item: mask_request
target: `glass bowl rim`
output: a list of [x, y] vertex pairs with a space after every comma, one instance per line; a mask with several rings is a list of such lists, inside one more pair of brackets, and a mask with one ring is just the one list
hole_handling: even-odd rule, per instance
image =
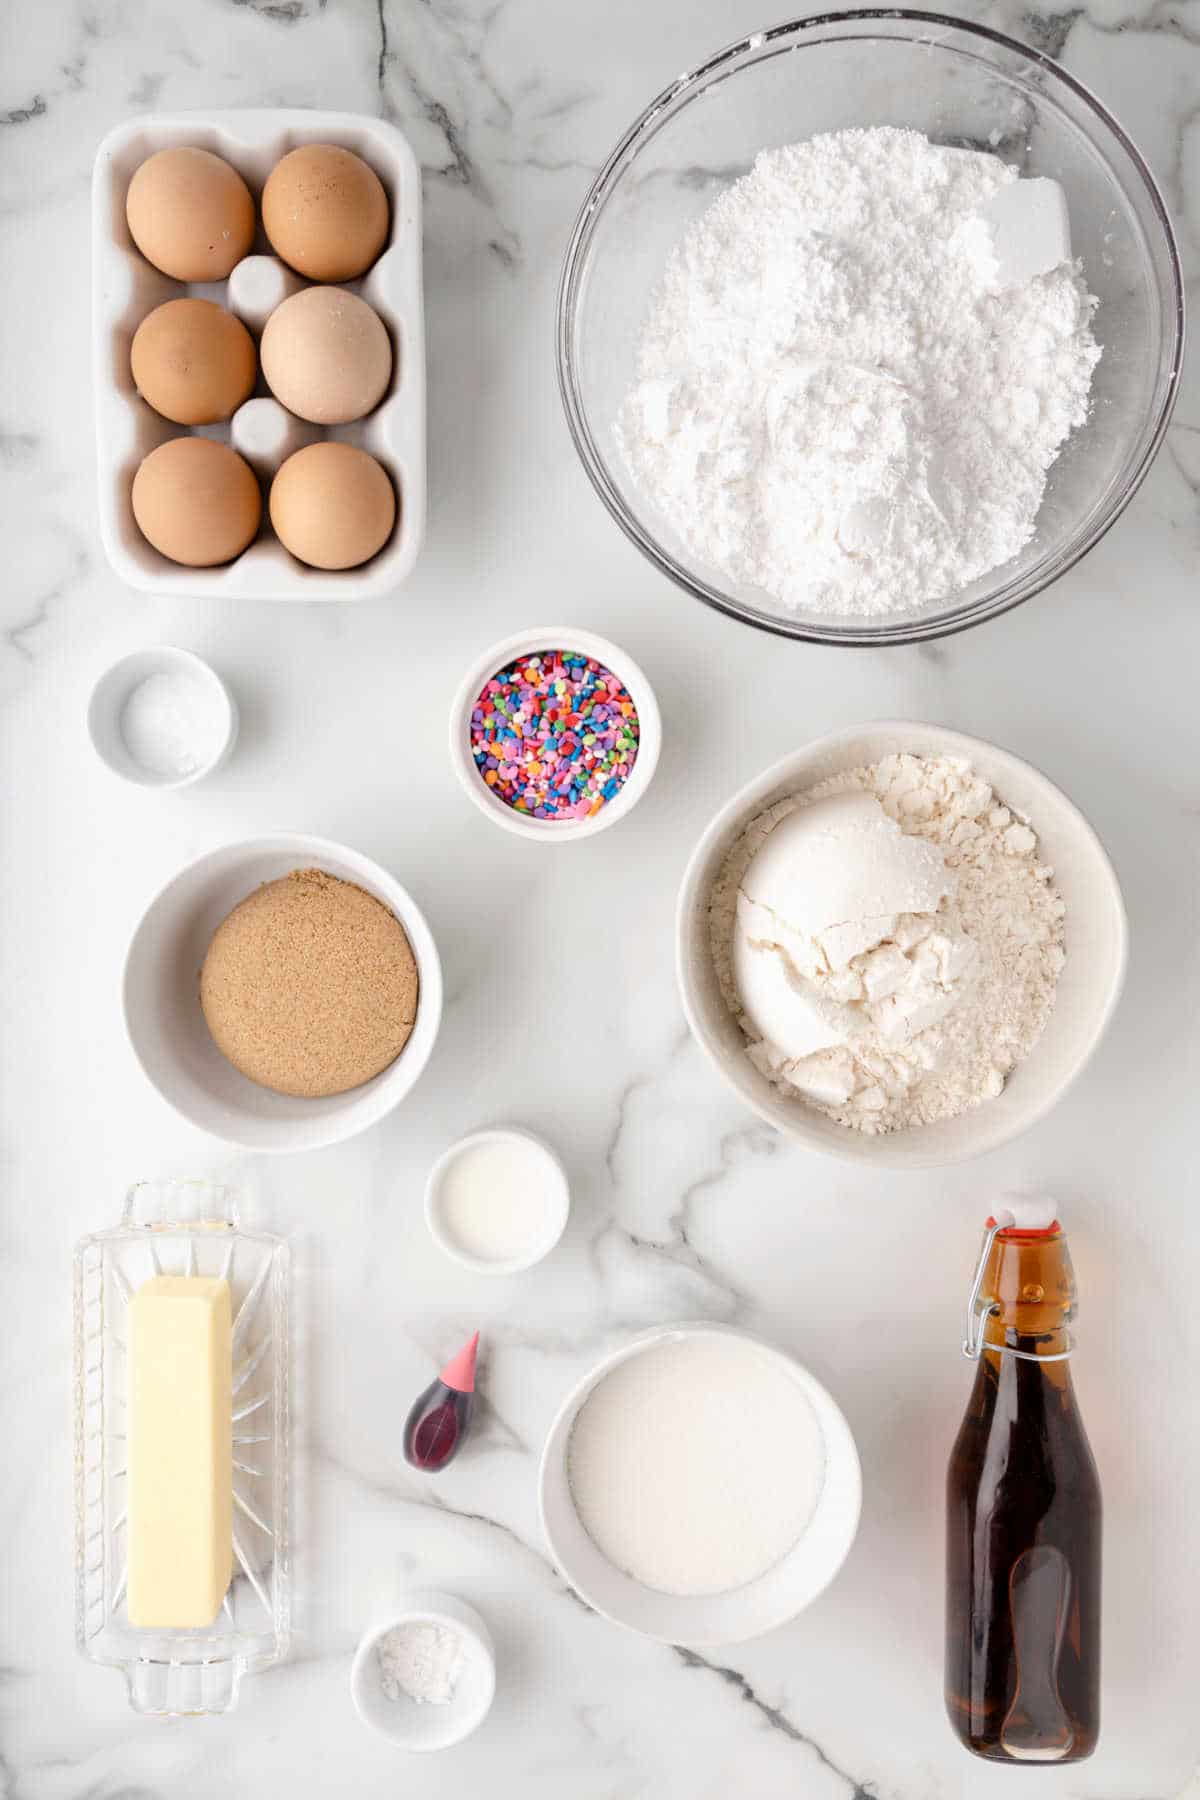
[[[989, 26], [963, 18], [912, 8], [865, 7], [823, 12], [750, 32], [684, 72], [656, 95], [622, 135], [597, 174], [579, 210], [566, 249], [557, 292], [556, 343], [558, 385], [570, 435], [588, 478], [608, 512], [643, 555], [676, 585], [720, 613], [773, 635], [800, 641], [848, 647], [876, 647], [929, 641], [958, 633], [1012, 609], [1050, 587], [1084, 558], [1116, 523], [1143, 482], [1163, 442], [1179, 395], [1185, 347], [1185, 291], [1178, 247], [1169, 213], [1154, 175], [1132, 139], [1093, 91], [1047, 54]], [[595, 223], [637, 150], [657, 133], [667, 108], [673, 117], [724, 71], [734, 73], [748, 55], [758, 62], [765, 46], [799, 38], [820, 28], [872, 22], [956, 32], [1011, 53], [1071, 91], [1120, 145], [1142, 183], [1161, 231], [1170, 271], [1170, 338], [1166, 387], [1141, 457], [1118, 495], [1068, 553], [1037, 573], [1004, 583], [987, 596], [926, 618], [901, 615], [895, 623], [824, 627], [758, 611], [700, 580], [674, 559], [641, 525], [618, 493], [594, 439], [576, 379], [573, 339], [580, 280], [592, 245]]]

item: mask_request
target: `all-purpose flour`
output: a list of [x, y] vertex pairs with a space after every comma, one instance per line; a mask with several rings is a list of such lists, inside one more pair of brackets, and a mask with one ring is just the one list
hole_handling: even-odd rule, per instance
[[640, 340], [637, 381], [621, 407], [615, 431], [632, 477], [691, 550], [732, 582], [759, 587], [788, 608], [866, 616], [903, 611], [956, 591], [1015, 555], [1032, 536], [1049, 469], [1068, 434], [1086, 420], [1092, 372], [1101, 353], [1089, 327], [1094, 308], [1077, 263], [1066, 262], [1015, 287], [1001, 285], [981, 207], [1018, 175], [992, 155], [936, 146], [914, 131], [878, 128], [838, 132], [758, 155], [752, 172], [724, 192], [672, 253]]
[[[746, 1030], [750, 1058], [778, 1087], [839, 1123], [869, 1133], [907, 1128], [955, 1116], [1000, 1093], [1009, 1074], [1034, 1046], [1053, 1008], [1058, 979], [1064, 965], [1064, 903], [1053, 883], [1053, 870], [1041, 861], [1035, 829], [1010, 810], [962, 759], [892, 755], [872, 766], [846, 771], [768, 809], [750, 824], [730, 850], [710, 901], [710, 932], [715, 967], [725, 999]], [[931, 915], [900, 915], [884, 940], [884, 954], [905, 965], [906, 987], [914, 974], [930, 982], [908, 1032], [897, 1033], [879, 1025], [879, 1007], [861, 1006], [871, 996], [871, 968], [882, 954], [875, 946], [842, 969], [815, 973], [815, 986], [842, 1001], [859, 1002], [862, 1015], [841, 1044], [792, 1059], [761, 1038], [745, 1011], [736, 976], [734, 948], [747, 873], [776, 826], [797, 810], [836, 794], [870, 793], [903, 830], [939, 847], [954, 888]], [[920, 966], [928, 947], [940, 946], [927, 971]], [[923, 1002], [941, 993], [943, 1004], [928, 1007]]]

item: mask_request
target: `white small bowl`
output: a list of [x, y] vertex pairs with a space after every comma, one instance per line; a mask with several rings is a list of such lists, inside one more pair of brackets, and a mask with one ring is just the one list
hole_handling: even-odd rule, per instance
[[[432, 1237], [446, 1255], [477, 1274], [508, 1275], [525, 1271], [546, 1257], [560, 1240], [568, 1219], [570, 1201], [569, 1186], [563, 1165], [548, 1145], [534, 1134], [515, 1127], [480, 1130], [452, 1143], [433, 1165], [427, 1182], [425, 1198], [425, 1216]], [[445, 1176], [455, 1161], [466, 1151], [487, 1143], [517, 1142], [534, 1147], [545, 1161], [550, 1199], [544, 1231], [524, 1254], [505, 1260], [489, 1260], [475, 1256], [452, 1235], [441, 1210]]]
[[[352, 1665], [350, 1682], [353, 1704], [362, 1721], [395, 1744], [411, 1751], [426, 1752], [444, 1749], [462, 1741], [481, 1725], [491, 1706], [495, 1690], [495, 1651], [489, 1630], [478, 1611], [456, 1597], [440, 1591], [424, 1590], [409, 1595], [399, 1610], [375, 1624], [361, 1639]], [[456, 1631], [463, 1641], [464, 1664], [450, 1700], [445, 1703], [417, 1703], [403, 1694], [393, 1701], [383, 1691], [376, 1647], [380, 1639], [397, 1626], [413, 1623], [435, 1623]]]
[[[586, 1603], [607, 1619], [661, 1642], [698, 1648], [738, 1643], [761, 1635], [797, 1616], [829, 1585], [843, 1564], [856, 1536], [861, 1508], [861, 1469], [855, 1444], [844, 1415], [824, 1386], [792, 1357], [746, 1332], [715, 1324], [687, 1323], [655, 1328], [638, 1335], [598, 1363], [570, 1393], [558, 1411], [546, 1439], [539, 1472], [539, 1510], [543, 1532], [552, 1557], [564, 1577]], [[813, 1408], [824, 1442], [826, 1462], [822, 1488], [811, 1523], [789, 1552], [756, 1580], [726, 1593], [682, 1597], [650, 1589], [611, 1563], [597, 1547], [580, 1521], [570, 1490], [567, 1470], [568, 1444], [577, 1413], [598, 1383], [615, 1367], [657, 1345], [708, 1336], [731, 1336], [760, 1346], [797, 1384]]]
[[[661, 718], [653, 689], [639, 666], [619, 647], [594, 633], [570, 626], [554, 625], [526, 630], [500, 641], [478, 658], [460, 684], [450, 714], [450, 751], [452, 764], [466, 794], [484, 815], [514, 834], [543, 842], [572, 841], [601, 832], [628, 815], [648, 788], [657, 765], [661, 744]], [[541, 820], [519, 813], [495, 796], [479, 774], [470, 749], [470, 723], [474, 704], [486, 682], [514, 659], [533, 652], [556, 649], [576, 651], [594, 659], [619, 678], [633, 700], [639, 720], [639, 748], [633, 769], [619, 792], [595, 814], [582, 820]]]
[[[94, 750], [107, 767], [123, 779], [142, 786], [165, 791], [182, 788], [204, 779], [228, 760], [237, 739], [239, 719], [235, 701], [219, 675], [199, 655], [171, 646], [160, 646], [133, 652], [117, 661], [100, 678], [92, 692], [87, 713], [87, 727]], [[189, 773], [179, 776], [161, 775], [139, 763], [129, 751], [121, 730], [122, 713], [131, 694], [145, 679], [158, 674], [184, 675], [207, 688], [221, 723], [220, 738], [208, 760]]]
[[[910, 1170], [944, 1166], [996, 1149], [1043, 1118], [1082, 1071], [1104, 1034], [1121, 994], [1128, 955], [1128, 926], [1117, 877], [1095, 831], [1062, 792], [1028, 763], [985, 741], [923, 722], [883, 721], [848, 728], [817, 739], [771, 766], [734, 795], [706, 828], [688, 864], [680, 890], [676, 917], [677, 971], [683, 1006], [691, 1031], [722, 1077], [760, 1117], [808, 1147], [849, 1161]], [[869, 764], [897, 752], [964, 758], [1012, 810], [1028, 816], [1064, 901], [1067, 957], [1050, 1017], [1030, 1056], [1009, 1076], [1002, 1093], [953, 1119], [874, 1136], [843, 1127], [779, 1090], [754, 1067], [746, 1053], [747, 1040], [721, 994], [709, 943], [709, 901], [727, 854], [748, 824], [771, 805], [843, 770]]]
[[[438, 951], [426, 920], [407, 890], [381, 867], [357, 852], [323, 838], [281, 834], [226, 845], [185, 866], [150, 902], [129, 944], [123, 975], [124, 1015], [128, 1039], [148, 1079], [177, 1113], [222, 1140], [248, 1150], [283, 1153], [315, 1149], [347, 1139], [377, 1122], [404, 1098], [426, 1066], [439, 1029], [442, 1006], [442, 979]], [[280, 1095], [247, 1079], [224, 1058], [211, 1038], [199, 1003], [199, 972], [215, 929], [233, 908], [261, 885], [310, 866], [363, 887], [390, 909], [404, 927], [416, 959], [419, 981], [418, 1012], [412, 1033], [397, 1059], [370, 1081], [341, 1095], [312, 1099]]]

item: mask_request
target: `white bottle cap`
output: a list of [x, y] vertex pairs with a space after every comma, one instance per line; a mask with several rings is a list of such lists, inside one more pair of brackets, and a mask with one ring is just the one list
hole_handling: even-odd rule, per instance
[[[1058, 1216], [1054, 1201], [1047, 1197], [1010, 1197], [1005, 1210], [1011, 1223], [1009, 1228], [1024, 1231], [1037, 1231], [1048, 1230], [1055, 1222]], [[1003, 1220], [1004, 1214], [998, 1210], [995, 1215], [998, 1221]]]

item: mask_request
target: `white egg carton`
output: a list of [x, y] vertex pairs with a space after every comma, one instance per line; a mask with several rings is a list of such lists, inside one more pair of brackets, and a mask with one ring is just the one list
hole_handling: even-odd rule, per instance
[[[296, 109], [260, 109], [137, 117], [112, 130], [98, 148], [93, 173], [93, 353], [101, 537], [112, 567], [133, 588], [166, 594], [273, 600], [359, 600], [389, 593], [409, 574], [421, 547], [426, 515], [425, 381], [419, 166], [403, 134], [383, 121], [355, 114]], [[259, 537], [234, 562], [212, 569], [185, 568], [160, 555], [139, 533], [131, 508], [132, 481], [142, 459], [159, 444], [188, 430], [159, 417], [136, 392], [130, 369], [130, 343], [140, 321], [160, 303], [187, 294], [214, 300], [235, 310], [229, 292], [261, 293], [272, 272], [259, 266], [252, 281], [184, 285], [149, 266], [133, 245], [124, 215], [128, 183], [139, 164], [158, 150], [183, 144], [208, 149], [238, 168], [258, 202], [270, 169], [290, 150], [310, 142], [330, 142], [354, 151], [373, 167], [388, 193], [392, 222], [387, 248], [363, 279], [342, 284], [365, 298], [383, 318], [392, 339], [395, 370], [382, 404], [364, 420], [324, 430], [295, 421], [272, 401], [269, 410], [252, 400], [229, 423], [199, 428], [202, 435], [233, 444], [251, 463], [265, 484], [291, 449], [325, 435], [371, 452], [389, 472], [398, 495], [398, 521], [389, 543], [363, 567], [339, 573], [312, 569], [295, 560], [271, 533], [265, 493]], [[260, 224], [251, 255], [274, 257]], [[262, 321], [248, 313], [245, 322], [257, 338]], [[270, 396], [260, 373], [254, 395]]]

